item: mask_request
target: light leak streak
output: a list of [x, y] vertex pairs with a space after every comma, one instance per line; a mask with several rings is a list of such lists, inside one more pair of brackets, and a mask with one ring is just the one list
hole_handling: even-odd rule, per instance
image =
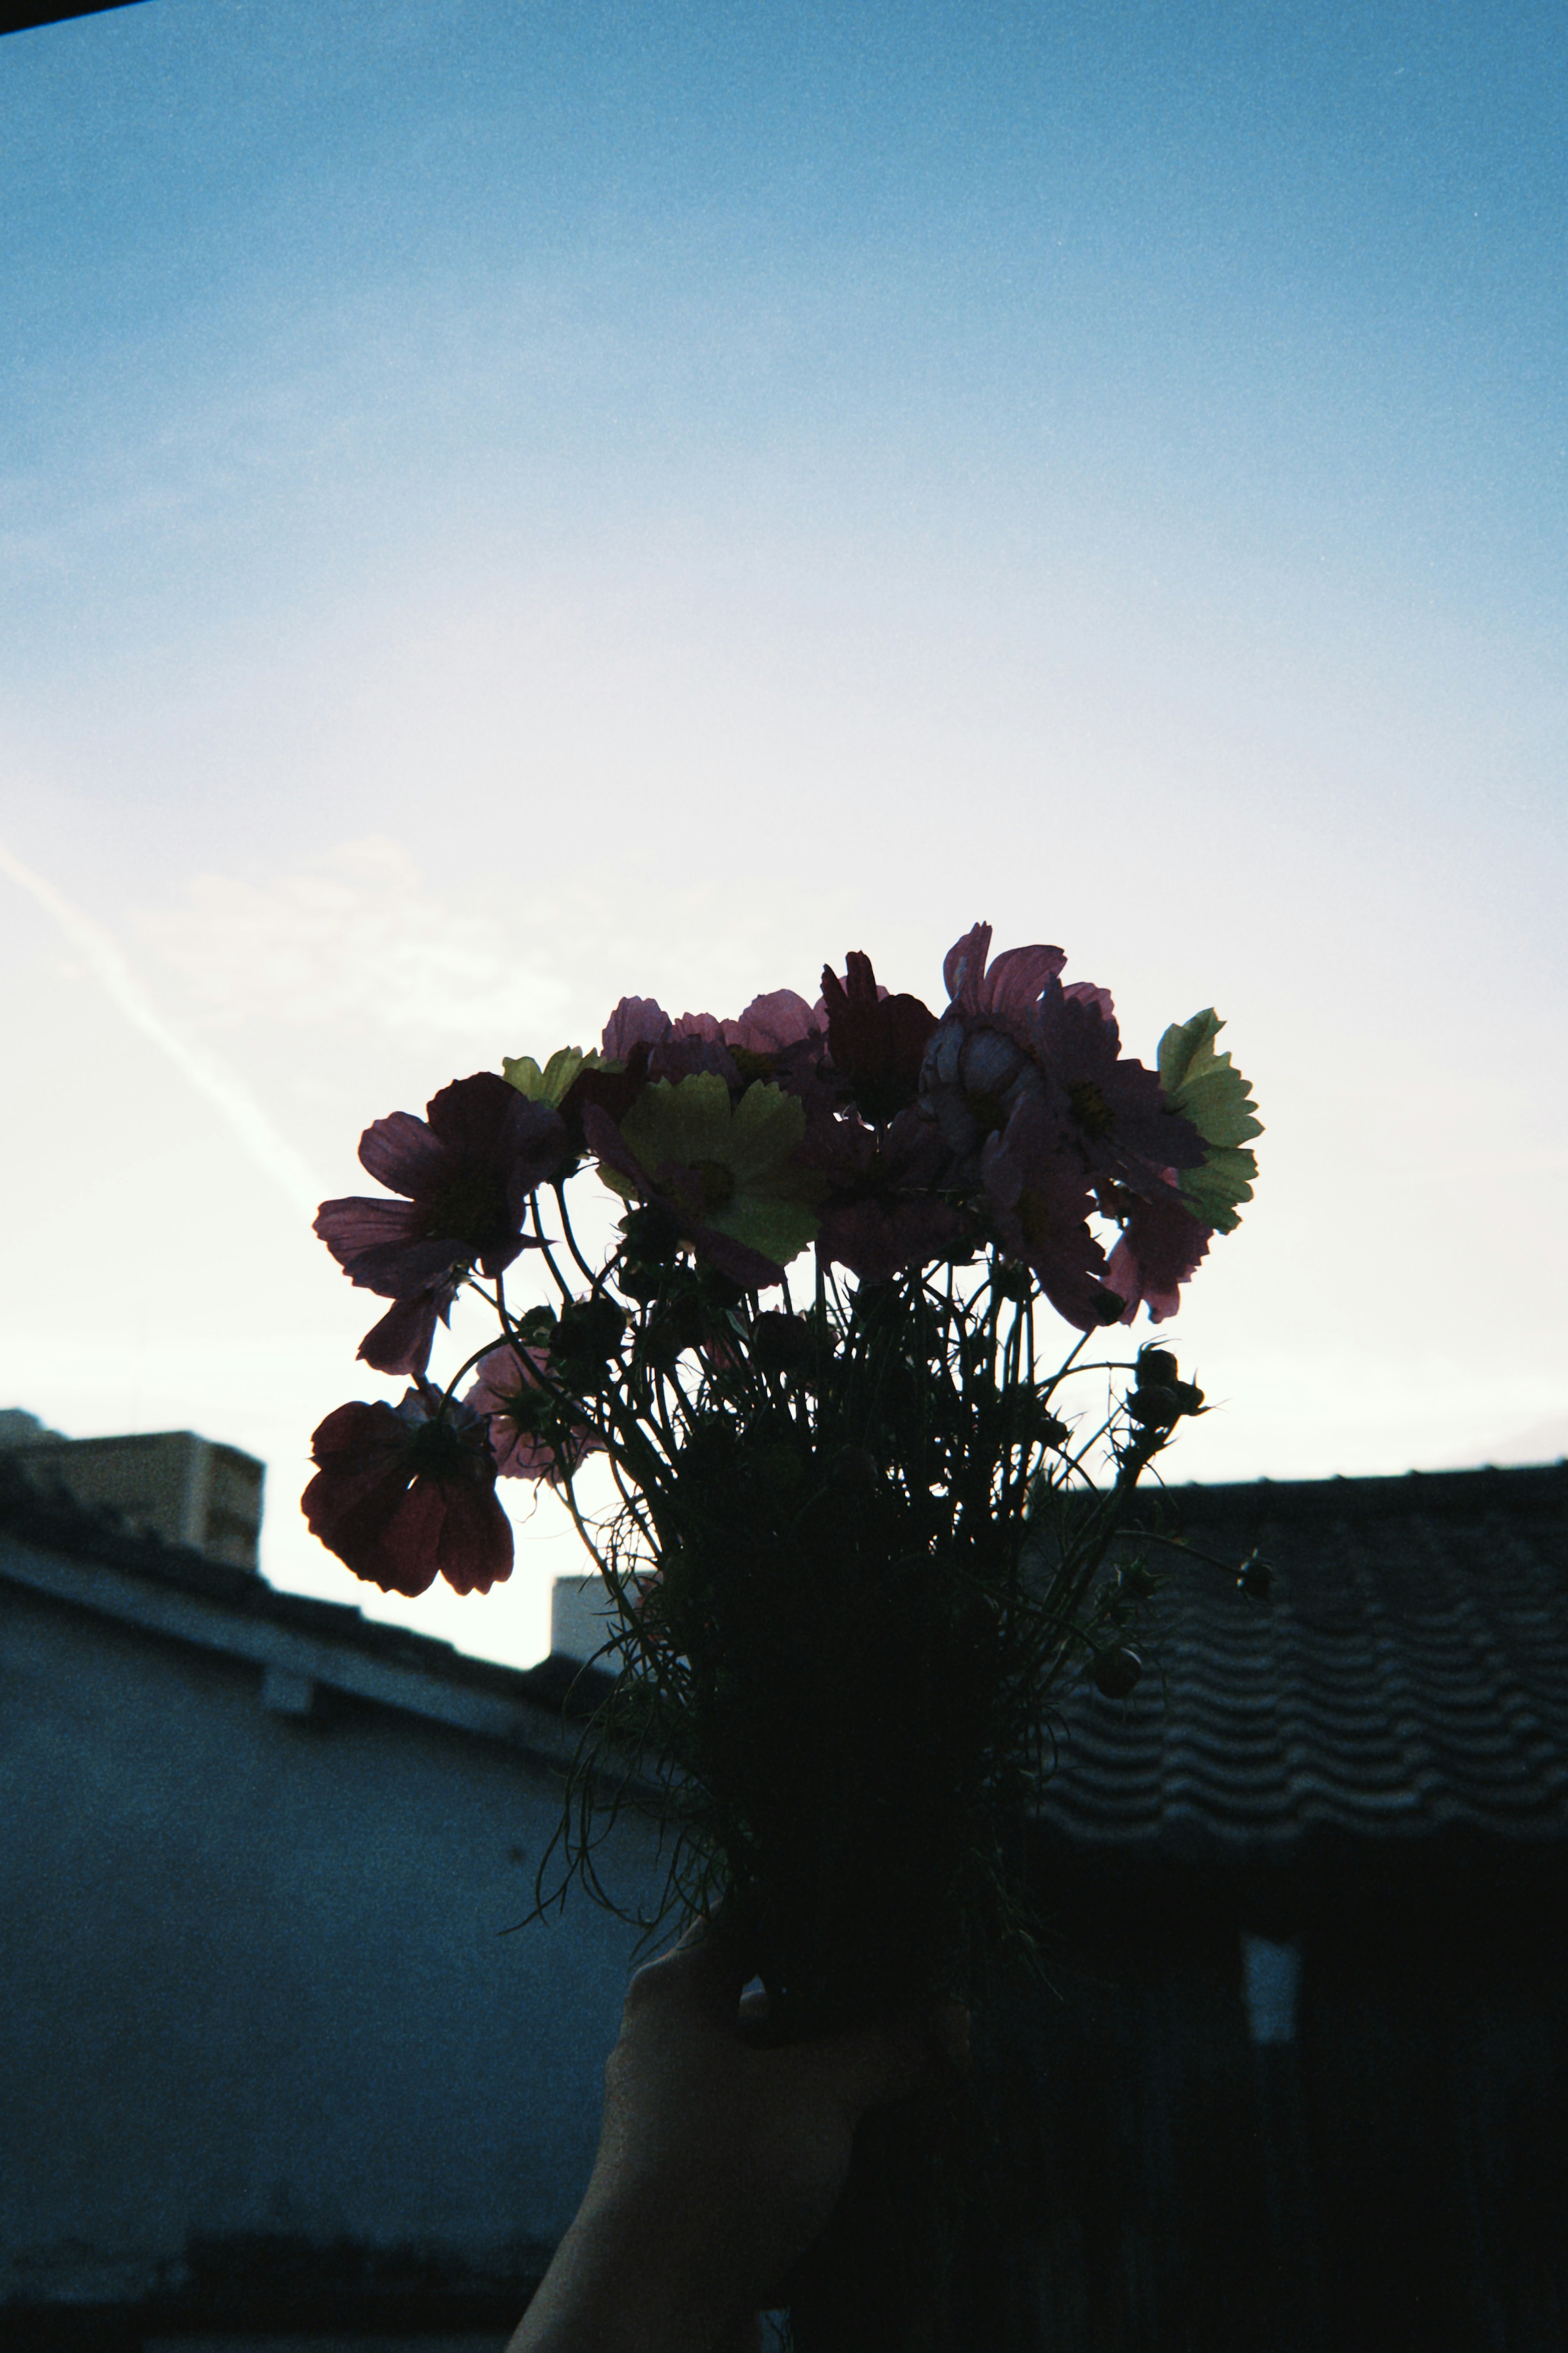
[[304, 1159], [274, 1126], [267, 1114], [233, 1075], [169, 1028], [149, 1000], [113, 940], [91, 919], [20, 860], [0, 840], [0, 869], [52, 917], [93, 972], [123, 1018], [153, 1042], [225, 1120], [252, 1163], [284, 1193], [292, 1210], [313, 1218], [322, 1189]]

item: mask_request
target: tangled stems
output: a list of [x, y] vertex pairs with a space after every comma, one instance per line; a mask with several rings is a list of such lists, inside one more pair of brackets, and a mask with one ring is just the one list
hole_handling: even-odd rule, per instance
[[[601, 1655], [621, 1672], [587, 1729], [567, 1784], [561, 1887], [545, 1896], [546, 1857], [535, 1883], [535, 1917], [578, 1874], [597, 1892], [595, 1813], [630, 1801], [677, 1831], [662, 1905], [641, 1926], [651, 1940], [669, 1915], [728, 1899], [752, 1918], [781, 2039], [853, 2021], [889, 2000], [889, 1955], [910, 1998], [946, 1992], [973, 2000], [1005, 1949], [1036, 1950], [1017, 1867], [1020, 1828], [1051, 1761], [1045, 1699], [1071, 1669], [1127, 1650], [1127, 1577], [1113, 1558], [1139, 1482], [1181, 1415], [1135, 1418], [1145, 1366], [1080, 1364], [1086, 1335], [1047, 1377], [1037, 1378], [1033, 1288], [994, 1257], [848, 1291], [824, 1267], [807, 1314], [770, 1316], [699, 1268], [639, 1266], [622, 1251], [611, 1264], [626, 1324], [590, 1399], [549, 1378], [564, 1411], [595, 1416], [621, 1501], [595, 1523], [565, 1480], [568, 1505], [616, 1604], [617, 1622]], [[1116, 1466], [1100, 1488], [1052, 1408], [1066, 1382], [1093, 1372], [1133, 1380], [1097, 1429]]]

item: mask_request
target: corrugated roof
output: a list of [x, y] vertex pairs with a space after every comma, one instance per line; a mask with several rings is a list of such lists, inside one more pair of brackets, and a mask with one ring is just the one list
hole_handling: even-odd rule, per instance
[[1245, 1858], [1283, 1854], [1316, 1835], [1408, 1841], [1457, 1831], [1513, 1841], [1568, 1839], [1568, 1463], [1545, 1468], [1168, 1490], [1158, 1515], [1163, 1530], [1230, 1564], [1258, 1553], [1274, 1570], [1270, 1599], [1249, 1601], [1224, 1571], [1154, 1544], [1144, 1556], [1170, 1581], [1148, 1607], [1139, 1639], [1148, 1672], [1131, 1700], [1113, 1702], [1081, 1689], [1064, 1706], [1059, 1765], [1039, 1808], [1048, 1831], [1075, 1848]]

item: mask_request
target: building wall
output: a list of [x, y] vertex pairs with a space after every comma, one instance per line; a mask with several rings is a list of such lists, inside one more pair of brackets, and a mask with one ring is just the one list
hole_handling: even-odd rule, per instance
[[[1049, 1991], [1018, 1986], [998, 2013], [977, 2021], [977, 2063], [1001, 2141], [994, 2177], [967, 2235], [959, 2316], [942, 2353], [1562, 2353], [1568, 2341], [1568, 1989], [1561, 1961], [1568, 1862], [1562, 1854], [1399, 1852], [1292, 1862], [1240, 1874], [1143, 1871], [1116, 1877], [1064, 1873], [1058, 1854], [1042, 1881]], [[1243, 1931], [1284, 1916], [1301, 1954], [1300, 2021], [1290, 2041], [1249, 2041], [1242, 1989]]]
[[[127, 2300], [174, 2283], [189, 2242], [271, 2232], [377, 2249], [415, 2248], [510, 2276], [529, 2272], [575, 2210], [597, 2137], [604, 2059], [614, 2039], [636, 1936], [574, 1887], [564, 1911], [508, 1936], [532, 1902], [534, 1871], [560, 1820], [560, 1790], [548, 1769], [500, 1745], [342, 1697], [305, 1721], [263, 1708], [260, 1672], [5, 1586], [0, 1596], [0, 2298]], [[660, 1882], [647, 1830], [625, 1824], [601, 1859], [601, 1877], [630, 1910]]]
[[0, 1445], [16, 1452], [29, 1477], [47, 1487], [57, 1482], [83, 1504], [108, 1504], [133, 1526], [151, 1528], [171, 1544], [191, 1546], [214, 1559], [253, 1570], [257, 1569], [266, 1468], [256, 1458], [189, 1431], [144, 1433], [72, 1440], [46, 1430], [30, 1417], [13, 1410], [0, 1418]]

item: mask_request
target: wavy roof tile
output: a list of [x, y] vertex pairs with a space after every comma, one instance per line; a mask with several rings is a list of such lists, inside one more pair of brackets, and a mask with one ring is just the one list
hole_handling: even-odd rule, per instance
[[1038, 1808], [1047, 1831], [1074, 1848], [1253, 1859], [1283, 1854], [1321, 1834], [1408, 1841], [1458, 1831], [1517, 1842], [1568, 1840], [1568, 1464], [1533, 1469], [1173, 1489], [1162, 1499], [1163, 1531], [1228, 1563], [1258, 1553], [1275, 1572], [1271, 1599], [1250, 1602], [1224, 1571], [1154, 1543], [1145, 1556], [1169, 1580], [1147, 1610], [1139, 1641], [1149, 1672], [1130, 1701], [1110, 1702], [1086, 1687], [1063, 1705], [1059, 1765]]

